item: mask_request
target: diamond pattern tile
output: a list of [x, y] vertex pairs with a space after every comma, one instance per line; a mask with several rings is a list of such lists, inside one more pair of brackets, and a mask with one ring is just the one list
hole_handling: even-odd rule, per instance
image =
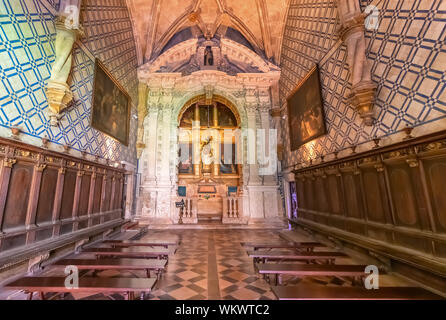
[[[347, 51], [345, 46], [335, 47], [338, 38], [337, 31], [339, 24], [337, 16], [336, 1], [292, 0], [286, 23], [281, 62], [282, 74], [280, 82], [280, 94], [282, 103], [313, 64], [321, 62], [321, 77], [327, 128], [327, 135], [305, 145], [294, 152], [290, 151], [288, 122], [284, 121], [283, 139], [285, 147], [285, 167], [303, 162], [305, 160], [346, 148], [350, 145], [372, 140], [375, 136], [383, 137], [400, 130], [407, 125], [414, 126], [423, 126], [446, 117], [446, 75], [444, 66], [446, 62], [446, 8], [443, 0], [415, 1], [381, 0], [375, 3], [380, 12], [378, 30], [366, 30], [366, 53], [372, 68], [373, 81], [377, 83], [377, 99], [375, 107], [375, 115], [376, 121], [373, 127], [365, 127], [355, 110], [346, 102], [351, 88], [349, 81], [349, 70], [346, 60]], [[368, 0], [360, 0], [362, 10], [374, 1]]]
[[125, 147], [90, 127], [91, 99], [93, 85], [94, 57], [101, 59], [129, 93], [134, 104], [137, 100], [136, 51], [128, 9], [124, 0], [86, 0], [82, 2], [81, 18], [87, 37], [81, 40], [83, 46], [75, 45], [73, 52], [73, 68], [68, 82], [74, 95], [73, 105], [67, 110], [59, 128], [50, 127], [47, 112], [48, 107], [44, 90], [50, 75], [52, 64], [55, 58], [54, 45], [55, 35], [54, 16], [59, 4], [59, 0], [0, 0], [0, 126], [6, 127], [17, 126], [21, 127], [25, 134], [37, 137], [47, 136], [55, 144], [70, 144], [72, 148], [113, 160], [121, 160], [136, 163], [136, 110], [132, 111], [129, 148]]

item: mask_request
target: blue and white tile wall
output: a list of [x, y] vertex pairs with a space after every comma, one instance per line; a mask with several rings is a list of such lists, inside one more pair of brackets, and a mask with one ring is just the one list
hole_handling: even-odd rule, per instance
[[[95, 57], [101, 59], [107, 67], [130, 94], [133, 104], [137, 104], [137, 58], [130, 18], [125, 0], [83, 0], [81, 19], [87, 36], [76, 44], [73, 53], [73, 67], [69, 81], [74, 97], [73, 105], [67, 110], [59, 128], [50, 127], [47, 112], [48, 107], [44, 90], [54, 61], [54, 48], [55, 32], [54, 19], [59, 0], [0, 0], [0, 128], [0, 135], [8, 135], [7, 127], [18, 126], [23, 130], [25, 136], [40, 138], [45, 136], [50, 138], [53, 146], [69, 144], [73, 149], [116, 161], [136, 162], [136, 110], [132, 110], [130, 137], [130, 146], [126, 147], [90, 127], [91, 101]], [[33, 139], [23, 139], [32, 143]]]
[[446, 2], [441, 0], [416, 0], [412, 1], [382, 0], [378, 1], [360, 0], [363, 10], [370, 4], [375, 5], [380, 11], [378, 30], [366, 31], [367, 56], [372, 66], [373, 79], [378, 85], [375, 112], [376, 123], [371, 127], [365, 127], [356, 111], [348, 104], [346, 98], [350, 92], [349, 69], [346, 63], [346, 47], [339, 44], [337, 35], [338, 21], [335, 1], [299, 0], [292, 0], [286, 23], [282, 54], [282, 77], [280, 81], [282, 104], [299, 81], [308, 71], [314, 63], [321, 63], [321, 77], [328, 135], [307, 144], [294, 152], [290, 151], [289, 143], [288, 122], [284, 121], [285, 167], [306, 162], [311, 158], [332, 153], [346, 148], [353, 144], [369, 141], [375, 136], [382, 137], [388, 136], [400, 130], [407, 125], [416, 126], [421, 134], [426, 126], [444, 128], [446, 116]]

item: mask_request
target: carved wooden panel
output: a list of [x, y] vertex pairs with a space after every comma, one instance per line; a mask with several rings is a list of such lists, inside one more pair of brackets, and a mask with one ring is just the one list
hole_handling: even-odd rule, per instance
[[378, 172], [374, 169], [367, 169], [369, 170], [364, 170], [363, 179], [365, 194], [367, 209], [367, 216], [368, 220], [385, 223], [384, 203], [381, 196], [379, 180]]
[[349, 174], [345, 174], [343, 178], [345, 190], [345, 194], [347, 209], [348, 216], [358, 218], [362, 215], [360, 214], [361, 208], [358, 187], [355, 182], [355, 176], [351, 173], [347, 173]]
[[81, 179], [81, 186], [79, 208], [79, 216], [83, 216], [88, 214], [88, 205], [90, 190], [91, 175], [89, 174], [84, 174]]
[[336, 175], [329, 175], [327, 179], [328, 188], [329, 192], [329, 196], [331, 211], [335, 214], [341, 214], [342, 210], [340, 199], [341, 199], [341, 193], [339, 189], [338, 182]]
[[315, 187], [315, 196], [317, 200], [317, 205], [316, 207], [318, 211], [325, 212], [329, 212], [329, 205], [326, 193], [325, 186], [326, 180], [321, 177], [316, 178]]
[[313, 188], [313, 181], [310, 179], [306, 179], [304, 185], [305, 186], [304, 188], [305, 198], [306, 208], [311, 210], [315, 210], [315, 196]]
[[410, 170], [408, 166], [404, 164], [400, 165], [394, 166], [389, 170], [390, 182], [393, 203], [396, 213], [397, 223], [401, 225], [413, 227], [417, 226], [418, 221], [415, 197], [409, 171]]
[[65, 174], [64, 184], [62, 197], [61, 212], [61, 216], [60, 214], [61, 219], [67, 219], [72, 217], [73, 211], [74, 197], [76, 181], [76, 177], [77, 173], [75, 171], [67, 170]]
[[11, 174], [3, 222], [2, 230], [6, 232], [10, 229], [21, 227], [25, 228], [25, 223], [29, 198], [30, 190], [34, 168], [31, 164], [19, 162], [13, 166]]
[[442, 231], [446, 233], [446, 159], [442, 158], [442, 162], [437, 160], [427, 161], [425, 165], [428, 184], [428, 188], [429, 188], [433, 211], [437, 228]]
[[93, 213], [98, 213], [100, 212], [100, 208], [102, 191], [103, 176], [102, 175], [98, 175], [96, 176], [94, 193], [93, 208]]
[[107, 177], [105, 189], [105, 195], [104, 202], [103, 207], [104, 205], [103, 211], [106, 212], [110, 210], [111, 192], [112, 186], [112, 182], [110, 177]]
[[36, 218], [36, 224], [38, 224], [46, 222], [50, 222], [52, 219], [52, 214], [53, 210], [58, 176], [58, 170], [55, 168], [48, 168], [43, 171], [40, 190], [39, 195]]
[[303, 209], [307, 208], [305, 200], [304, 189], [304, 184], [301, 179], [296, 179], [296, 183], [297, 193], [296, 191], [298, 202], [298, 207]]

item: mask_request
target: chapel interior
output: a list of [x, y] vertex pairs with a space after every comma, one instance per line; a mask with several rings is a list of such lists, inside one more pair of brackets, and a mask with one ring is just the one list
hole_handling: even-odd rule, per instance
[[[314, 299], [439, 300], [446, 296], [446, 0], [0, 0], [0, 300], [310, 300]], [[75, 288], [66, 284], [67, 277], [78, 284]]]

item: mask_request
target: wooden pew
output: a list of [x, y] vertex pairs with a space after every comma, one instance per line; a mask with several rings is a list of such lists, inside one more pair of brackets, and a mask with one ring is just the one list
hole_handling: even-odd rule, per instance
[[113, 247], [157, 247], [157, 246], [166, 248], [166, 249], [170, 246], [178, 246], [180, 241], [171, 239], [171, 240], [154, 239], [152, 240], [107, 240], [102, 243], [107, 244], [108, 244], [112, 246]]
[[[354, 283], [366, 276], [369, 275], [364, 272], [367, 265], [332, 265], [334, 264], [326, 265], [290, 264], [257, 264], [256, 267], [259, 273], [265, 276], [275, 275], [275, 285], [282, 284], [282, 275], [290, 275], [298, 277], [313, 276], [322, 276], [345, 277], [352, 277]], [[384, 272], [380, 273], [384, 275]]]
[[168, 259], [169, 250], [163, 249], [149, 249], [141, 247], [133, 247], [131, 248], [87, 248], [83, 249], [82, 253], [91, 253], [99, 257], [107, 256], [110, 257], [115, 257], [138, 258], [144, 258], [148, 259], [151, 258], [164, 259]]
[[52, 265], [57, 267], [64, 266], [76, 266], [80, 270], [91, 270], [95, 271], [104, 270], [116, 270], [120, 271], [129, 270], [145, 270], [148, 278], [152, 277], [151, 276], [150, 272], [154, 271], [158, 280], [162, 273], [166, 269], [167, 261], [165, 260], [152, 260], [130, 259], [101, 259], [97, 260], [93, 259], [64, 259], [56, 262]]
[[279, 300], [443, 300], [444, 298], [421, 288], [415, 287], [381, 287], [376, 290], [368, 290], [363, 287], [332, 287], [317, 285], [308, 285], [303, 284], [295, 286], [286, 286], [272, 287], [272, 291]]
[[79, 278], [79, 289], [70, 288], [65, 285], [66, 277], [24, 277], [5, 286], [6, 289], [15, 290], [23, 290], [27, 293], [29, 293], [28, 299], [31, 300], [35, 292], [39, 293], [42, 299], [44, 299], [44, 294], [49, 292], [60, 293], [71, 293], [76, 292], [98, 294], [96, 293], [112, 294], [117, 293], [126, 294], [128, 300], [134, 300], [136, 292], [141, 292], [141, 298], [143, 298], [143, 293], [150, 293], [156, 282], [156, 279], [119, 278], [111, 278], [85, 277]]
[[345, 253], [335, 252], [315, 252], [299, 253], [295, 253], [287, 251], [261, 251], [260, 250], [247, 252], [249, 257], [253, 258], [254, 263], [265, 263], [271, 261], [297, 261], [316, 262], [321, 261], [325, 262], [329, 264], [333, 264], [336, 258], [348, 257]]
[[301, 249], [305, 249], [309, 252], [312, 252], [316, 248], [322, 248], [326, 246], [322, 244], [317, 242], [280, 242], [264, 243], [242, 242], [241, 243], [242, 246], [251, 248], [255, 251], [261, 249], [294, 249], [300, 251]]

